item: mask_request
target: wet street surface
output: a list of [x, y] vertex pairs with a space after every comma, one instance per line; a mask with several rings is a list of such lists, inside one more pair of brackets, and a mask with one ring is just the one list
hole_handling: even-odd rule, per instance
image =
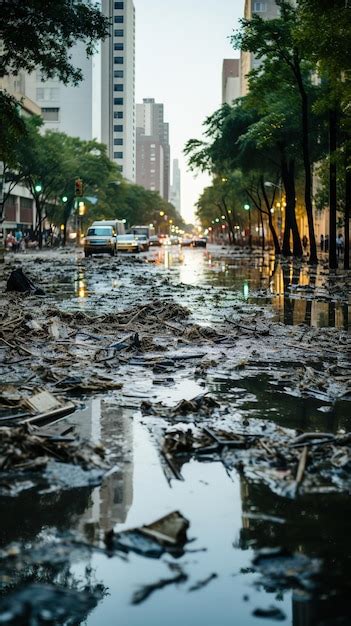
[[[1, 515], [0, 550], [0, 623], [8, 625], [65, 624], [149, 626], [188, 624], [192, 626], [282, 624], [294, 626], [350, 625], [351, 481], [350, 275], [342, 270], [331, 276], [323, 262], [317, 271], [305, 265], [277, 264], [273, 258], [209, 246], [207, 250], [170, 247], [135, 255], [87, 259], [74, 250], [8, 256], [0, 271], [0, 422], [3, 432], [0, 442], [0, 489]], [[45, 294], [4, 293], [9, 273], [19, 266]]]

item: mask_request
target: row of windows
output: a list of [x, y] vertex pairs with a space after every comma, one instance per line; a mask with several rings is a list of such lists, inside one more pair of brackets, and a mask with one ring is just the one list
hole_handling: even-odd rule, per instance
[[114, 50], [117, 51], [123, 51], [124, 49], [124, 44], [122, 43], [115, 43], [114, 46]]
[[123, 119], [123, 111], [115, 111], [114, 114], [114, 119]]
[[124, 103], [124, 99], [120, 97], [116, 98], [114, 98], [114, 105], [123, 105]]
[[114, 132], [123, 132], [123, 125], [114, 125]]
[[114, 4], [114, 8], [117, 10], [123, 10], [124, 8], [124, 2], [115, 2]]
[[114, 17], [114, 22], [117, 23], [124, 23], [124, 17], [123, 15], [119, 15]]
[[114, 158], [117, 159], [123, 159], [123, 152], [114, 152]]
[[114, 64], [123, 64], [124, 62], [124, 58], [122, 57], [114, 57]]
[[267, 10], [267, 3], [265, 2], [254, 2], [253, 12], [266, 12]]
[[115, 84], [114, 87], [114, 91], [118, 92], [122, 92], [124, 91], [124, 87], [123, 83], [119, 84]]
[[59, 89], [55, 87], [56, 88], [48, 87], [41, 87], [36, 89], [36, 100], [57, 100], [59, 97]]
[[115, 70], [114, 73], [114, 77], [117, 78], [122, 78], [123, 80], [124, 76], [124, 71], [122, 70]]
[[121, 138], [115, 138], [114, 141], [114, 145], [117, 145], [122, 146], [123, 144], [123, 139]]
[[114, 30], [114, 36], [117, 37], [124, 37], [124, 30], [122, 29], [116, 29], [118, 30]]

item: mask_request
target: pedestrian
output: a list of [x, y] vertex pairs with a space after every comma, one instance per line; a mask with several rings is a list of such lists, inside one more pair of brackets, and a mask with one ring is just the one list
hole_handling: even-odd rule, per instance
[[324, 239], [324, 251], [327, 253], [329, 250], [329, 235], [326, 235]]
[[341, 233], [340, 232], [336, 238], [336, 244], [337, 256], [338, 258], [342, 255], [344, 246], [344, 241], [343, 237]]
[[302, 239], [302, 243], [305, 253], [307, 248], [308, 243], [308, 239], [306, 235], [304, 235]]
[[320, 249], [322, 253], [324, 250], [324, 236], [325, 235], [321, 234], [320, 239]]

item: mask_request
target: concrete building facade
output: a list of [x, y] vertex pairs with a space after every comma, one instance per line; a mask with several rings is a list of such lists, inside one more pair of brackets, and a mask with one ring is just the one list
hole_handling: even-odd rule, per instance
[[[168, 201], [170, 196], [170, 156], [169, 133], [169, 124], [164, 121], [164, 105], [160, 103], [156, 103], [154, 99], [150, 98], [145, 98], [142, 103], [136, 105], [136, 115], [137, 137], [136, 149], [137, 155], [136, 182], [146, 188], [158, 191], [164, 199]], [[158, 153], [156, 154], [150, 154], [144, 149], [147, 144], [153, 147], [149, 149]], [[157, 160], [157, 154], [163, 160], [159, 167], [156, 167]], [[155, 180], [150, 188], [147, 181]], [[147, 160], [149, 154], [151, 160]]]
[[222, 76], [222, 104], [226, 103], [230, 105], [234, 102], [233, 101], [240, 97], [240, 59], [223, 59]]
[[173, 163], [172, 178], [172, 182], [170, 194], [170, 201], [177, 210], [180, 215], [181, 213], [181, 172], [179, 166], [179, 160], [174, 158]]
[[112, 0], [102, 0], [102, 11], [111, 20], [110, 36], [101, 43], [101, 141], [107, 145], [109, 157], [119, 166], [124, 177], [134, 183], [136, 179], [136, 162], [135, 85], [135, 11], [133, 0], [116, 1]]

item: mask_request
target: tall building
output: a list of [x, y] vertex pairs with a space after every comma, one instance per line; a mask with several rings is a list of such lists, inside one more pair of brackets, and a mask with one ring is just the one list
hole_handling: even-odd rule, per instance
[[107, 145], [109, 157], [119, 166], [124, 177], [135, 183], [136, 173], [136, 166], [135, 145], [136, 137], [135, 114], [135, 11], [133, 0], [116, 1], [112, 0], [102, 0], [102, 11], [111, 20], [110, 36], [101, 43], [101, 141]]
[[40, 106], [44, 123], [44, 128], [48, 130], [56, 130], [84, 140], [91, 140], [93, 136], [93, 58], [87, 57], [84, 43], [79, 43], [72, 49], [72, 62], [74, 66], [82, 70], [83, 79], [77, 86], [71, 85], [66, 86], [55, 77], [43, 80], [40, 69], [28, 76], [26, 82], [25, 93]]
[[233, 101], [240, 97], [240, 59], [223, 59], [222, 78], [222, 104], [226, 103], [230, 105], [234, 102]]
[[[275, 0], [255, 1], [257, 0], [245, 0], [244, 15], [245, 19], [251, 19], [254, 13], [266, 20], [272, 19], [279, 16], [280, 9], [276, 4]], [[240, 95], [243, 96], [247, 95], [248, 91], [248, 80], [247, 76], [250, 71], [260, 65], [261, 61], [255, 58], [254, 54], [245, 51], [241, 51], [240, 64]]]
[[170, 187], [170, 156], [169, 133], [169, 124], [164, 121], [164, 105], [160, 103], [156, 103], [154, 99], [150, 98], [145, 98], [142, 103], [136, 105], [136, 115], [137, 137], [136, 149], [137, 155], [136, 182], [148, 189], [158, 191], [165, 200], [169, 201]]
[[178, 158], [173, 160], [173, 165], [172, 182], [170, 194], [170, 201], [181, 215], [181, 172], [179, 166], [179, 162]]

